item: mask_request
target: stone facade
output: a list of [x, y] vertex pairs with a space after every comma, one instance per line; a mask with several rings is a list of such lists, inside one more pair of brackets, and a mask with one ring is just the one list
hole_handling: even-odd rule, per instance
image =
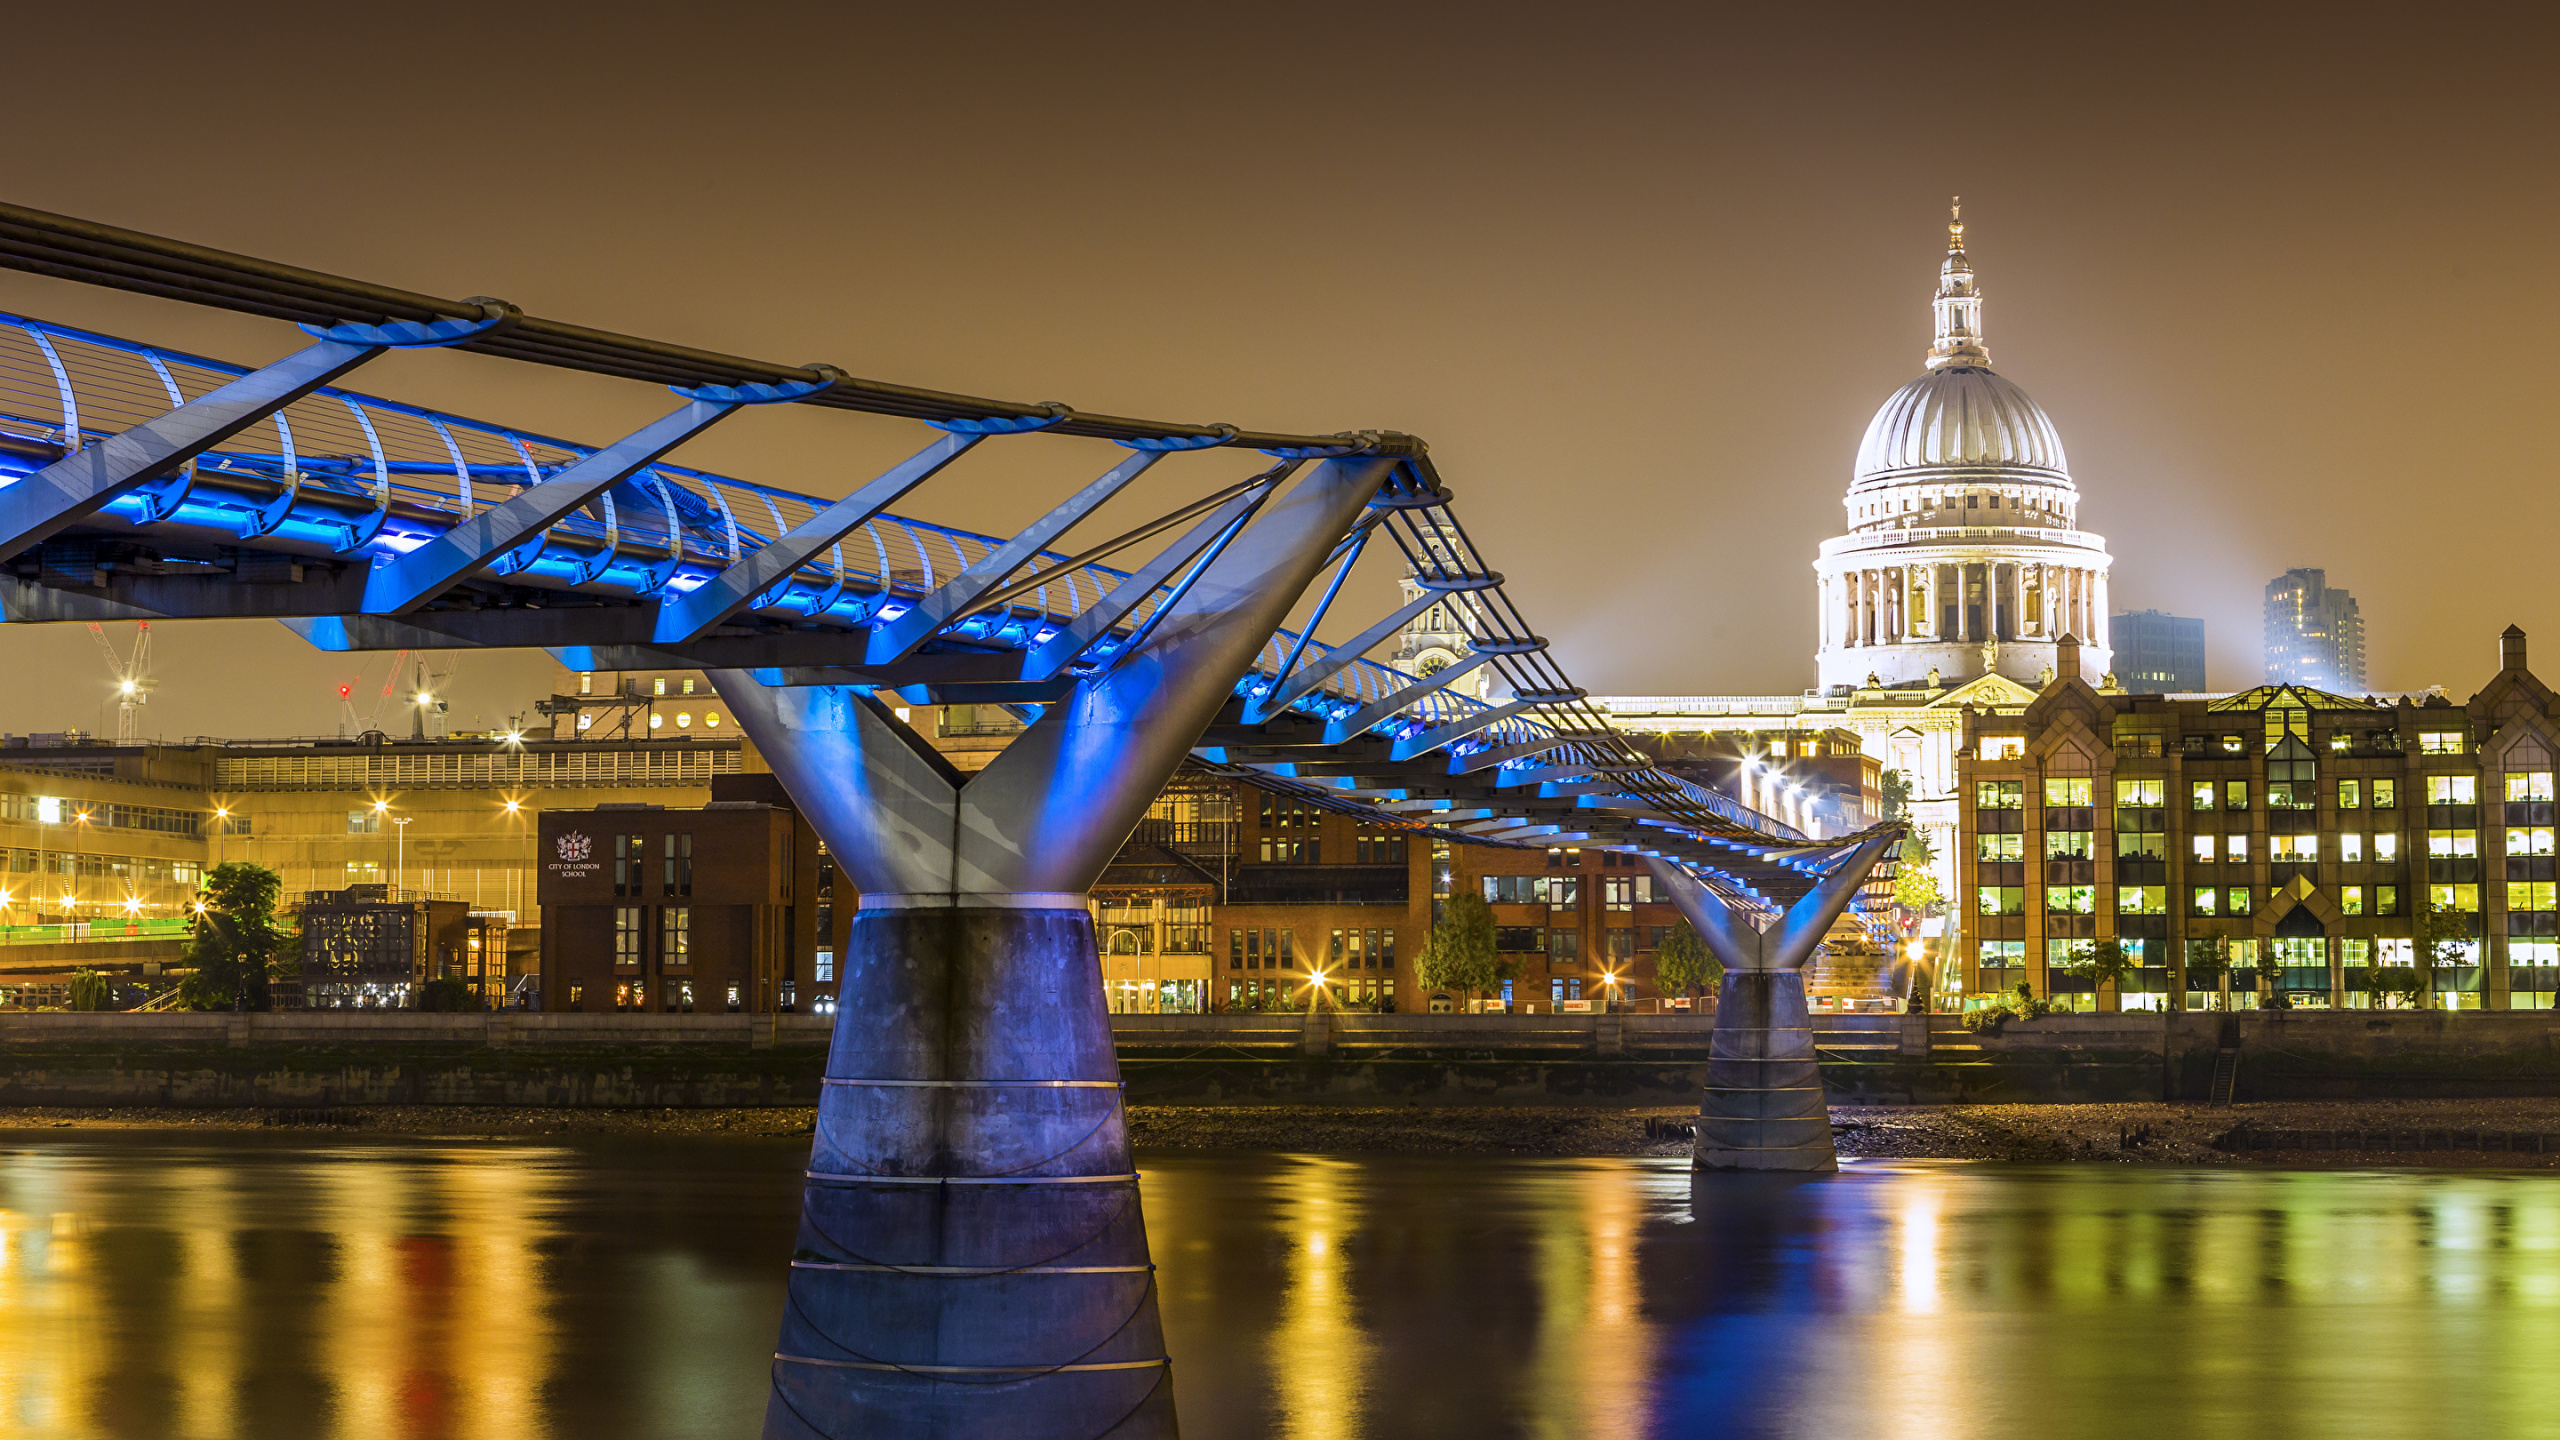
[[[1965, 987], [1975, 1004], [2020, 985], [2078, 1008], [2198, 1008], [2225, 1003], [2224, 985], [2188, 981], [2189, 963], [2229, 962], [2229, 1004], [2247, 1009], [2280, 992], [2295, 1007], [2369, 1006], [2374, 972], [2412, 963], [2431, 947], [2452, 962], [2435, 973], [2440, 1003], [2456, 1008], [2549, 1008], [2560, 985], [2560, 935], [2553, 898], [2553, 771], [2560, 762], [2560, 700], [2526, 668], [2524, 633], [2511, 627], [2500, 639], [2499, 669], [2466, 705], [2432, 694], [2383, 702], [2282, 684], [2211, 699], [2105, 693], [2084, 682], [2066, 651], [2062, 672], [2022, 712], [1967, 715], [1959, 756], [1960, 823], [1955, 915]], [[2120, 986], [2099, 986], [2072, 970], [2103, 942], [2121, 944], [2138, 963]]]

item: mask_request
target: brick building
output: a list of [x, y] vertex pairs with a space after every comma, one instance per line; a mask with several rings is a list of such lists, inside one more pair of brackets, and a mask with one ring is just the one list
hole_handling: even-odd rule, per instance
[[[2076, 1007], [2200, 1008], [2223, 1001], [2223, 987], [2188, 984], [2190, 960], [2228, 962], [2230, 1003], [2245, 1008], [2278, 991], [2297, 1006], [2362, 1007], [2373, 968], [2412, 964], [2431, 931], [2457, 962], [2438, 973], [2441, 1003], [2460, 1008], [2549, 1008], [2560, 985], [2560, 929], [2554, 913], [2553, 774], [2560, 751], [2560, 700], [2527, 669], [2524, 633], [2512, 627], [2500, 637], [2500, 669], [2466, 705], [2433, 693], [2386, 702], [2279, 684], [2208, 700], [2099, 692], [2080, 678], [2074, 656], [2021, 714], [1969, 717], [1960, 762], [1963, 798], [1958, 905], [1966, 988], [1976, 1003], [2022, 984]], [[2104, 987], [2074, 969], [2103, 941], [2118, 943], [2138, 965], [2120, 986]]]
[[831, 1008], [839, 940], [817, 934], [836, 927], [813, 838], [794, 811], [756, 798], [722, 798], [697, 808], [624, 803], [540, 815], [543, 1005], [550, 1011], [703, 1013]]

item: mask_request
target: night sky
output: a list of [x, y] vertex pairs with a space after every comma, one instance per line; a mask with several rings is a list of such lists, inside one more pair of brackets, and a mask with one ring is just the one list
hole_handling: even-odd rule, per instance
[[[2546, 675], [2560, 677], [2560, 604], [2546, 578], [2553, 528], [2555, 35], [2547, 11], [1905, 6], [1611, 8], [1592, 6], [997, 7], [404, 7], [54, 7], [14, 18], [8, 199], [431, 293], [501, 295], [537, 314], [787, 362], [826, 360], [870, 377], [1124, 413], [1311, 430], [1390, 427], [1426, 436], [1473, 533], [1577, 682], [1596, 693], [1784, 693], [1812, 683], [1814, 549], [1842, 527], [1841, 497], [1867, 416], [1921, 365], [1949, 194], [1962, 192], [1995, 365], [2048, 408], [2066, 442], [2088, 526], [2109, 538], [2117, 604], [2207, 616], [2217, 688], [2256, 681], [2261, 587], [2287, 565], [2319, 565], [2364, 603], [2374, 688], [2478, 687], [2509, 621], [2535, 632]], [[169, 735], [322, 732], [359, 667], [263, 625], [165, 627], [150, 729]], [[599, 443], [667, 408], [663, 391], [468, 355], [393, 356], [351, 385]], [[922, 437], [902, 422], [806, 412], [741, 416], [678, 454], [685, 462], [833, 496]], [[0, 307], [257, 363], [294, 347], [289, 326], [0, 273]], [[989, 529], [1021, 522], [1109, 459], [1064, 442], [947, 475], [903, 507], [924, 518]], [[17, 684], [0, 697], [0, 730], [95, 726], [106, 667], [78, 628], [6, 636]], [[455, 723], [493, 723], [540, 693], [541, 657], [479, 655], [454, 677]], [[1169, 477], [1158, 500], [1240, 467], [1228, 457]]]

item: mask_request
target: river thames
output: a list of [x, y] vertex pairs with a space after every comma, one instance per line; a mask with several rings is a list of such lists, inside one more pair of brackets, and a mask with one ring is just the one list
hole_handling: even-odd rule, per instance
[[[1156, 1154], [1140, 1161], [1184, 1431], [1187, 1437], [1640, 1436], [2368, 1436], [2560, 1434], [2560, 1175], [2486, 1172], [2300, 1172], [1869, 1161], [1816, 1181], [1692, 1176], [1679, 1161]], [[437, 1140], [274, 1134], [85, 1131], [0, 1136], [0, 1434], [69, 1437], [750, 1437], [758, 1430], [806, 1141]]]

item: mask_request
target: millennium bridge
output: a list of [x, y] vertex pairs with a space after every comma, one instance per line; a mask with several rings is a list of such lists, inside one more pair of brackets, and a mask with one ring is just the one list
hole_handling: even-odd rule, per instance
[[[874, 382], [826, 365], [780, 365], [539, 319], [501, 300], [422, 295], [0, 204], [0, 267], [278, 320], [302, 332], [292, 353], [253, 367], [0, 313], [0, 608], [12, 623], [272, 617], [329, 650], [543, 647], [574, 669], [702, 668], [859, 891], [765, 1423], [767, 1436], [1172, 1436], [1173, 1392], [1085, 894], [1176, 769], [1189, 760], [1366, 820], [1473, 842], [1613, 848], [1642, 858], [1725, 965], [1696, 1147], [1701, 1170], [1834, 1168], [1800, 970], [1900, 837], [1894, 825], [1820, 842], [1657, 767], [1590, 707], [1469, 538], [1423, 442], [1389, 430], [1296, 434], [1137, 419]], [[341, 386], [397, 350], [452, 349], [667, 387], [678, 403], [632, 434], [597, 445], [481, 422]], [[738, 412], [783, 404], [913, 421], [916, 451], [834, 501], [671, 463], [683, 442]], [[970, 451], [995, 443], [1113, 461], [1015, 535], [974, 534], [892, 512], [926, 483], [967, 486]], [[1010, 705], [1028, 726], [984, 771], [963, 777], [895, 718], [891, 700]], [[1117, 534], [1069, 543], [1080, 524], [1159, 464], [1198, 471], [1187, 502]], [[1432, 604], [1465, 616], [1471, 653], [1427, 676], [1367, 656]], [[1342, 598], [1364, 559], [1412, 577], [1420, 598], [1373, 616]], [[1481, 668], [1490, 700], [1455, 686]], [[1303, 630], [1283, 623], [1312, 594]]]

